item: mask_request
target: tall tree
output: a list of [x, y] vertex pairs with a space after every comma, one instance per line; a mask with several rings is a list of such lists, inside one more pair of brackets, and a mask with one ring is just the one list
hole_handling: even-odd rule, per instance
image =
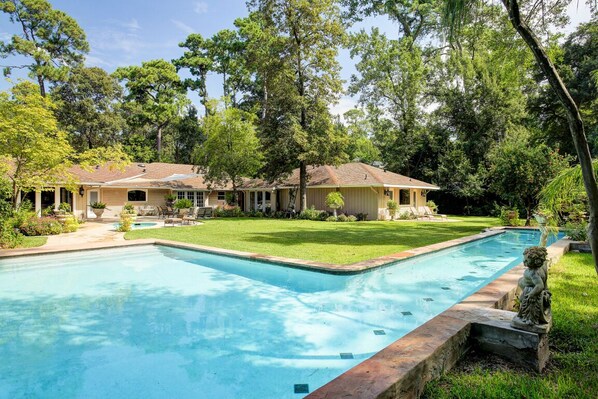
[[140, 119], [150, 124], [156, 129], [157, 137], [157, 147], [158, 160], [161, 160], [162, 140], [162, 133], [164, 128], [169, 125], [188, 103], [185, 88], [180, 79], [173, 64], [161, 59], [144, 62], [139, 66], [121, 67], [116, 70], [114, 75], [125, 83], [126, 91], [126, 101], [139, 104]]
[[3, 164], [9, 166], [7, 174], [12, 186], [11, 194], [13, 206], [16, 206], [19, 192], [40, 189], [53, 183], [72, 182], [73, 178], [67, 169], [75, 163], [87, 167], [111, 161], [114, 167], [123, 166], [129, 160], [118, 147], [100, 147], [81, 153], [75, 151], [69, 144], [66, 132], [61, 130], [53, 114], [54, 105], [50, 99], [41, 96], [37, 85], [30, 82], [23, 82], [13, 87], [10, 93], [4, 92], [0, 93], [0, 158]]
[[411, 38], [411, 43], [415, 43], [419, 39], [433, 31], [439, 20], [439, 10], [441, 2], [434, 0], [341, 0], [341, 2], [346, 8], [344, 17], [350, 21], [360, 21], [365, 17], [381, 15], [386, 15], [392, 20], [398, 23], [400, 27], [400, 37]]
[[344, 113], [345, 126], [347, 130], [348, 138], [347, 154], [350, 160], [362, 162], [370, 164], [375, 161], [380, 161], [381, 157], [380, 152], [374, 144], [372, 140], [373, 128], [363, 109], [353, 109]]
[[193, 106], [189, 106], [184, 116], [178, 118], [170, 127], [171, 133], [174, 143], [174, 162], [179, 163], [189, 164], [193, 163], [193, 153], [194, 149], [205, 141], [205, 136], [202, 127], [198, 118], [198, 110]]
[[0, 11], [9, 15], [10, 21], [20, 25], [21, 35], [13, 35], [10, 40], [6, 43], [0, 41], [0, 57], [5, 57], [9, 55], [17, 55], [33, 59], [30, 64], [5, 65], [4, 74], [9, 74], [13, 68], [27, 68], [38, 83], [41, 95], [46, 96], [46, 81], [52, 82], [64, 80], [69, 69], [82, 63], [85, 54], [90, 50], [83, 30], [72, 17], [61, 11], [54, 9], [48, 0], [0, 0]]
[[208, 39], [204, 39], [202, 35], [195, 33], [189, 35], [185, 41], [179, 44], [179, 47], [187, 49], [180, 58], [173, 60], [173, 64], [176, 66], [177, 70], [184, 69], [188, 69], [191, 74], [194, 78], [188, 78], [183, 81], [185, 87], [191, 90], [197, 90], [200, 97], [200, 102], [204, 107], [205, 115], [208, 116], [208, 109], [207, 104], [209, 99], [207, 88], [207, 78], [208, 74], [213, 68], [214, 61], [209, 52], [212, 47], [212, 42]]
[[261, 166], [263, 158], [260, 151], [260, 144], [256, 134], [255, 115], [229, 106], [227, 109], [216, 111], [204, 119], [203, 127], [205, 132], [206, 140], [196, 150], [194, 158], [196, 166], [204, 173], [205, 179], [209, 182], [221, 185], [231, 182], [233, 190], [233, 201], [236, 205], [238, 198], [238, 186], [243, 182], [242, 177], [253, 177]]
[[[340, 67], [336, 59], [339, 45], [343, 42], [344, 29], [340, 20], [340, 13], [334, 0], [324, 0], [316, 2], [305, 0], [256, 0], [250, 2], [250, 8], [260, 13], [268, 32], [281, 39], [277, 56], [281, 61], [267, 83], [268, 100], [265, 106], [267, 110], [261, 124], [261, 135], [271, 172], [277, 172], [274, 176], [278, 177], [281, 172], [288, 172], [298, 166], [300, 171], [299, 195], [300, 199], [300, 210], [306, 210], [307, 166], [311, 164], [336, 163], [343, 157], [344, 137], [339, 136], [340, 130], [334, 128], [328, 106], [336, 101], [342, 90], [342, 83], [339, 76]], [[278, 44], [277, 39], [268, 42]]]
[[119, 101], [122, 95], [122, 89], [117, 80], [102, 69], [97, 67], [86, 68], [77, 66], [69, 75], [68, 80], [53, 87], [51, 93], [53, 101], [57, 104], [55, 114], [60, 124], [70, 135], [71, 144], [77, 149], [82, 151], [100, 146], [112, 145], [119, 141], [119, 134], [123, 131], [124, 121], [119, 109]]
[[502, 198], [508, 201], [510, 206], [523, 207], [526, 211], [526, 226], [530, 225], [533, 212], [539, 202], [539, 193], [546, 184], [560, 172], [568, 166], [568, 161], [556, 151], [544, 144], [534, 145], [529, 141], [529, 133], [522, 129], [513, 132], [502, 142], [490, 151], [489, 158], [491, 164], [488, 177], [491, 189]]
[[[598, 187], [592, 164], [592, 160], [582, 118], [577, 105], [573, 99], [541, 42], [525, 19], [521, 14], [519, 2], [515, 0], [501, 0], [513, 26], [528, 46], [535, 57], [536, 61], [565, 110], [569, 127], [580, 164], [585, 188], [588, 196], [590, 213], [588, 235], [594, 259], [596, 271], [598, 274]], [[457, 28], [470, 14], [471, 10], [475, 10], [476, 0], [447, 0], [445, 11], [445, 19], [450, 27]]]
[[236, 31], [225, 29], [216, 33], [210, 40], [209, 54], [213, 62], [213, 70], [222, 75], [223, 89], [224, 96], [230, 98], [230, 105], [237, 108], [238, 102], [238, 95], [248, 84], [249, 78], [249, 74], [245, 66], [244, 48], [245, 43]]
[[426, 71], [422, 50], [408, 37], [397, 40], [390, 40], [375, 27], [368, 35], [364, 30], [353, 36], [352, 42], [351, 57], [359, 56], [360, 60], [356, 65], [359, 76], [353, 75], [350, 90], [354, 94], [360, 93], [360, 102], [366, 105], [375, 128], [374, 133], [376, 143], [389, 170], [410, 174], [410, 159], [415, 151], [419, 133], [421, 132], [422, 99]]

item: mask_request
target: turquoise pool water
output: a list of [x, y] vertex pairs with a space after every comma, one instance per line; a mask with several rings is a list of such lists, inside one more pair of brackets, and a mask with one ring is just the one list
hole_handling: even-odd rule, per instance
[[523, 248], [539, 243], [538, 232], [510, 231], [503, 234], [358, 275], [336, 276], [161, 246], [145, 246], [0, 260], [0, 398], [232, 398], [268, 399], [301, 398], [313, 391], [480, 288], [520, 262]]
[[[159, 223], [151, 222], [136, 222], [131, 224], [133, 225], [131, 226], [133, 230], [146, 228], [155, 226]], [[120, 222], [119, 224], [118, 222], [113, 224], [114, 228], [117, 229], [120, 227]]]

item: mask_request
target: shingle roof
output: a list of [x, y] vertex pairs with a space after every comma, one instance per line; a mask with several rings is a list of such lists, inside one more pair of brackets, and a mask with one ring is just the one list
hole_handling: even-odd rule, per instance
[[[76, 176], [81, 183], [94, 184], [113, 187], [162, 188], [179, 189], [208, 189], [208, 183], [204, 181], [203, 175], [197, 172], [193, 165], [161, 163], [153, 163], [143, 164], [139, 163], [129, 165], [123, 170], [114, 169], [111, 165], [99, 166], [90, 171], [81, 168], [77, 166], [71, 168], [71, 173]], [[218, 186], [214, 185], [209, 188], [216, 189], [231, 189], [230, 185], [224, 186]]]
[[[380, 186], [413, 188], [420, 188], [432, 190], [437, 190], [440, 188], [432, 184], [428, 183], [362, 163], [354, 162], [344, 164], [337, 166], [309, 166], [307, 172], [309, 177], [307, 182], [308, 187], [341, 187]], [[280, 181], [271, 183], [260, 179], [248, 180], [243, 186], [243, 188], [267, 188], [299, 186], [299, 170], [298, 168], [293, 171], [289, 177]]]

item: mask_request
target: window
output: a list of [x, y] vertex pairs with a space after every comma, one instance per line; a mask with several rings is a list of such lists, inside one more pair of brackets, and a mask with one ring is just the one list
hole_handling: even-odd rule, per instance
[[133, 202], [143, 202], [147, 201], [147, 195], [146, 191], [140, 190], [130, 190], [127, 195], [128, 197], [128, 201]]
[[204, 192], [202, 191], [176, 191], [177, 199], [188, 199], [192, 202], [194, 207], [203, 207], [204, 205]]
[[410, 193], [408, 189], [402, 189], [400, 190], [399, 191], [399, 205], [409, 205], [410, 203]]
[[225, 192], [223, 191], [219, 191], [217, 195], [218, 197], [217, 196], [218, 201], [224, 201], [226, 199], [225, 194]]

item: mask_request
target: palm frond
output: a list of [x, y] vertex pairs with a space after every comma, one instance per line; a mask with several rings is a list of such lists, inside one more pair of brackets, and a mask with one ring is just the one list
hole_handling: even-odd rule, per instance
[[[581, 168], [579, 165], [566, 169], [561, 172], [543, 188], [539, 195], [541, 205], [557, 215], [561, 204], [569, 203], [585, 195], [585, 190]], [[598, 160], [593, 160], [593, 166], [598, 178]]]

